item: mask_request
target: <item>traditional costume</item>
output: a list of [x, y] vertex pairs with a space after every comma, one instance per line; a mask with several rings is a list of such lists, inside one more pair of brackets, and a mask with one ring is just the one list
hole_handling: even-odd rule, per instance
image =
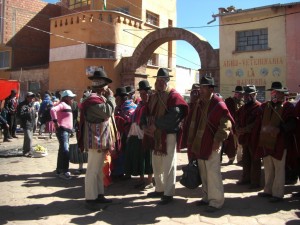
[[[238, 138], [239, 142], [243, 147], [243, 169], [242, 178], [236, 183], [239, 185], [250, 184], [250, 188], [257, 188], [260, 186], [261, 170], [261, 160], [254, 157], [254, 147], [251, 141], [251, 137], [256, 118], [259, 113], [261, 103], [256, 100], [247, 102], [237, 111], [236, 116], [236, 130], [238, 134]], [[248, 95], [257, 93], [256, 87], [253, 85], [249, 85], [244, 88], [246, 94]]]
[[[267, 101], [261, 105], [261, 113], [257, 118], [256, 128], [253, 132], [254, 136], [252, 141], [257, 145], [255, 156], [258, 158], [263, 158], [265, 175], [265, 181], [264, 192], [258, 194], [263, 197], [268, 196], [273, 197], [270, 201], [275, 202], [282, 200], [284, 195], [285, 173], [285, 166], [287, 149], [289, 148], [289, 144], [293, 142], [293, 137], [292, 133], [296, 124], [294, 113], [294, 107], [292, 103], [285, 101]], [[273, 82], [270, 91], [285, 92], [288, 90], [283, 88], [281, 82]]]
[[[192, 113], [192, 117], [190, 125], [190, 130], [188, 136], [188, 145], [197, 158], [202, 181], [202, 188], [204, 196], [200, 202], [201, 203], [208, 205], [207, 211], [214, 211], [222, 207], [224, 203], [224, 190], [222, 182], [220, 163], [220, 154], [222, 142], [227, 139], [231, 129], [231, 127], [234, 122], [224, 101], [212, 92], [210, 98], [205, 100], [200, 100]], [[202, 76], [200, 83], [200, 91], [203, 86], [215, 87], [213, 78], [209, 76]], [[216, 149], [213, 149], [213, 145]]]
[[[153, 149], [152, 156], [152, 161], [155, 183], [155, 192], [149, 193], [147, 197], [162, 197], [160, 204], [166, 204], [173, 200], [173, 195], [175, 194], [176, 168], [177, 163], [176, 160], [176, 155], [177, 134], [180, 128], [180, 123], [188, 113], [188, 106], [181, 95], [174, 89], [168, 88], [164, 91], [158, 91], [151, 95], [147, 107], [147, 122], [146, 126], [151, 126], [155, 125], [156, 129], [152, 138], [153, 145], [150, 147]], [[165, 78], [167, 83], [170, 77], [167, 70], [167, 69], [159, 68], [156, 78]]]

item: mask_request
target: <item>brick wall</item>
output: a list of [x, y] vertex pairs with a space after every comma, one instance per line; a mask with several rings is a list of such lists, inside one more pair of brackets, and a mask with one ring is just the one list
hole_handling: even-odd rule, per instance
[[7, 0], [5, 5], [4, 36], [3, 42], [8, 46], [12, 48], [12, 69], [26, 67], [48, 64], [49, 60], [49, 45], [50, 39], [49, 34], [30, 28], [32, 27], [49, 32], [50, 30], [50, 18], [61, 15], [61, 8], [56, 5], [46, 3], [39, 0]]

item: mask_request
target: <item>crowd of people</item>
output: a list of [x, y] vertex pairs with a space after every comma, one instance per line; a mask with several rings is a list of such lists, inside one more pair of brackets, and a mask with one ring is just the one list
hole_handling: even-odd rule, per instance
[[[216, 84], [213, 77], [206, 75], [202, 76], [199, 83], [193, 84], [190, 93], [190, 100], [188, 104], [175, 89], [170, 87], [170, 77], [168, 69], [159, 68], [153, 89], [147, 80], [140, 80], [137, 90], [131, 86], [118, 87], [115, 93], [108, 87], [112, 81], [102, 68], [89, 77], [91, 81], [91, 89], [85, 91], [79, 103], [74, 101], [75, 94], [69, 89], [54, 95], [45, 92], [42, 102], [37, 94], [28, 92], [24, 101], [18, 104], [16, 97], [16, 91], [12, 90], [5, 102], [0, 119], [4, 135], [4, 142], [16, 137], [16, 117], [19, 116], [24, 133], [24, 141], [23, 152], [25, 156], [30, 156], [32, 149], [32, 135], [40, 123], [39, 133], [49, 132], [51, 136], [55, 131], [59, 144], [56, 172], [59, 177], [68, 180], [72, 178], [69, 168], [69, 138], [76, 133], [79, 151], [88, 153], [88, 160], [85, 178], [85, 198], [87, 204], [99, 204], [113, 202], [104, 196], [104, 176], [109, 176], [112, 180], [129, 179], [133, 176], [140, 177], [134, 188], [148, 189], [154, 187], [154, 191], [148, 193], [148, 198], [160, 198], [159, 204], [163, 205], [171, 203], [175, 194], [177, 159], [177, 152], [186, 147], [188, 161], [197, 160], [202, 183], [203, 198], [197, 201], [197, 205], [206, 207], [206, 212], [215, 212], [223, 207], [225, 199], [221, 170], [222, 154], [228, 155], [228, 165], [233, 164], [236, 157], [237, 163], [243, 167], [242, 173], [237, 185], [247, 185], [258, 192], [258, 196], [269, 199], [273, 203], [282, 201], [284, 197], [284, 186], [287, 182], [287, 177], [295, 183], [300, 175], [300, 152], [297, 148], [300, 144], [300, 102], [293, 104], [287, 100], [288, 89], [279, 82], [273, 82], [269, 90], [271, 99], [262, 103], [257, 100], [257, 92], [256, 85], [236, 86], [232, 97], [224, 99], [215, 91]], [[103, 165], [108, 156], [112, 159], [108, 171], [104, 172]], [[264, 182], [261, 182], [262, 164], [264, 169]], [[300, 197], [300, 193], [294, 193], [293, 196]]]

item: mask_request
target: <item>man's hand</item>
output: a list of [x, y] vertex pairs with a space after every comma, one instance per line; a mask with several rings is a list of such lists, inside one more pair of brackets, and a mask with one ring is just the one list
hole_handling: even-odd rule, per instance
[[213, 151], [217, 151], [217, 153], [220, 149], [220, 143], [215, 141], [213, 143], [212, 149]]
[[59, 127], [59, 125], [57, 121], [55, 122], [54, 123], [54, 124], [56, 131]]

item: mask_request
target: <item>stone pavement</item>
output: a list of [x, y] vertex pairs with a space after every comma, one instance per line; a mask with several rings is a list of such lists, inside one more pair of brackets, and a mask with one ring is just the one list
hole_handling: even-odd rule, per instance
[[[63, 180], [56, 177], [54, 172], [56, 163], [58, 144], [56, 138], [50, 139], [39, 139], [35, 135], [34, 144], [40, 144], [48, 148], [48, 156], [41, 158], [28, 158], [19, 156], [13, 157], [0, 157], [0, 224], [37, 224], [41, 225], [76, 224], [183, 224], [231, 224], [254, 225], [258, 224], [279, 225], [283, 224], [292, 225], [300, 224], [300, 199], [291, 197], [291, 192], [300, 191], [300, 182], [292, 186], [286, 186], [284, 201], [279, 203], [269, 203], [267, 199], [257, 197], [257, 190], [253, 191], [244, 186], [235, 185], [241, 172], [241, 167], [234, 165], [222, 165], [222, 172], [226, 198], [224, 208], [212, 214], [205, 213], [203, 208], [195, 205], [195, 201], [199, 200], [201, 196], [201, 187], [194, 190], [185, 189], [178, 181], [176, 185], [176, 195], [173, 202], [165, 206], [157, 205], [157, 199], [147, 199], [146, 194], [153, 190], [143, 190], [135, 189], [134, 185], [138, 182], [137, 178], [124, 181], [119, 181], [114, 183], [106, 189], [106, 196], [114, 200], [113, 204], [99, 206], [98, 211], [92, 211], [86, 208], [84, 197], [84, 175], [74, 176], [72, 180]], [[23, 137], [19, 134], [19, 139], [15, 139], [10, 143], [4, 143], [0, 140], [0, 154], [9, 149], [16, 149], [22, 147]], [[177, 181], [182, 174], [181, 167], [187, 163], [186, 152], [178, 153]], [[78, 168], [76, 164], [70, 164], [71, 172]], [[229, 161], [225, 156], [223, 161]], [[71, 142], [76, 141], [72, 137]]]

